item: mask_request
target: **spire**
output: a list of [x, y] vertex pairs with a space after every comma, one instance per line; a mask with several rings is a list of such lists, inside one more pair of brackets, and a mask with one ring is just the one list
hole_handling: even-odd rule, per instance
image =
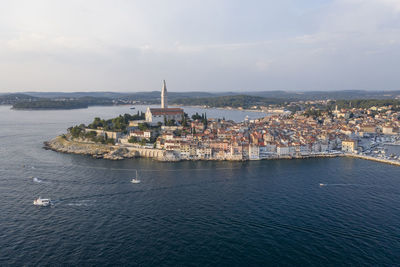
[[167, 89], [165, 80], [163, 80], [163, 85], [161, 93], [161, 108], [166, 108], [168, 107], [167, 98]]

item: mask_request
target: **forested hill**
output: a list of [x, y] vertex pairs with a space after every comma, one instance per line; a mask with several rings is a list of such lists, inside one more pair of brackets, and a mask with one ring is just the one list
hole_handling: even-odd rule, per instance
[[228, 107], [237, 108], [241, 107], [246, 109], [255, 106], [264, 106], [274, 104], [282, 104], [286, 101], [282, 99], [271, 98], [267, 98], [254, 96], [244, 95], [236, 95], [234, 96], [221, 96], [217, 97], [197, 98], [183, 98], [172, 100], [171, 103], [174, 104], [190, 106], [197, 106], [220, 107]]
[[38, 97], [33, 96], [25, 94], [21, 94], [17, 93], [15, 94], [8, 94], [0, 95], [0, 104], [3, 105], [12, 105], [16, 103], [16, 102], [25, 101], [33, 101], [41, 99]]
[[103, 98], [87, 97], [83, 97], [78, 99], [66, 99], [58, 100], [42, 98], [39, 99], [18, 101], [13, 104], [13, 109], [72, 109], [87, 108], [88, 106], [101, 105], [113, 105], [113, 99]]
[[[188, 98], [203, 98], [225, 96], [231, 96], [244, 95], [268, 98], [274, 98], [297, 101], [302, 100], [325, 100], [329, 99], [333, 100], [346, 99], [387, 99], [400, 98], [400, 91], [369, 91], [363, 90], [317, 91], [285, 91], [281, 90], [269, 91], [252, 91], [250, 90], [217, 92], [213, 91], [209, 92], [201, 91], [191, 91], [190, 89], [185, 92], [180, 92], [168, 91], [168, 99], [170, 100]], [[160, 91], [142, 91], [140, 92], [73, 92], [69, 93], [63, 92], [28, 92], [24, 94], [34, 97], [43, 98], [78, 98], [90, 96], [93, 97], [108, 98], [116, 100], [151, 102], [155, 102], [160, 100]]]

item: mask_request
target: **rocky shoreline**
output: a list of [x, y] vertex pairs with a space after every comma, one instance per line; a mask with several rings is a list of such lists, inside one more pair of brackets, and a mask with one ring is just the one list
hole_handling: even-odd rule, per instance
[[81, 142], [68, 140], [60, 136], [58, 136], [52, 140], [44, 142], [43, 148], [54, 151], [59, 152], [71, 154], [87, 155], [96, 158], [101, 158], [113, 160], [119, 160], [129, 158], [134, 158], [135, 154], [130, 153], [127, 149], [121, 148], [111, 145], [99, 144], [87, 142], [79, 141]]
[[[112, 145], [100, 144], [83, 140], [69, 140], [61, 136], [59, 136], [51, 140], [44, 142], [43, 148], [54, 151], [71, 154], [87, 155], [98, 159], [119, 160], [142, 157], [143, 158], [151, 158], [158, 161], [173, 162], [185, 160], [178, 158], [171, 152], [158, 149], [150, 149], [130, 147], [123, 147]], [[350, 157], [374, 161], [393, 165], [400, 166], [400, 162], [396, 161], [376, 158], [369, 156], [345, 153], [338, 153], [334, 154], [319, 154], [303, 156], [279, 156], [269, 157], [261, 160], [283, 160], [281, 159], [290, 160], [298, 159], [319, 158]], [[248, 160], [220, 159], [192, 159], [196, 160], [231, 161], [246, 161]]]
[[[172, 162], [186, 160], [175, 157], [172, 152], [156, 149], [149, 149], [130, 147], [123, 147], [112, 145], [100, 144], [83, 140], [69, 140], [61, 136], [59, 136], [51, 140], [44, 142], [44, 149], [70, 154], [75, 154], [91, 156], [95, 158], [101, 159], [118, 160], [141, 157], [146, 158], [152, 158], [159, 161], [163, 161]], [[270, 157], [262, 160], [298, 159], [335, 157], [342, 156], [341, 154], [317, 154], [319, 155], [299, 156], [282, 156]], [[247, 160], [227, 159], [208, 159], [206, 160], [221, 161], [245, 161]], [[157, 154], [145, 152], [157, 151]], [[201, 159], [192, 159], [195, 160], [203, 160]]]

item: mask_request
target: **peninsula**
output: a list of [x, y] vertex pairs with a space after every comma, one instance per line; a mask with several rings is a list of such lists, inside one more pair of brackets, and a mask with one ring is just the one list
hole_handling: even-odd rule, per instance
[[207, 114], [194, 114], [190, 117], [182, 108], [168, 108], [167, 88], [164, 80], [161, 96], [161, 108], [147, 108], [146, 113], [138, 112], [134, 115], [126, 114], [107, 121], [97, 117], [88, 125], [83, 124], [69, 128], [67, 133], [44, 144], [46, 148], [62, 152], [90, 155], [97, 158], [116, 159], [143, 157], [164, 161], [197, 160], [230, 160], [239, 161], [250, 160], [348, 156], [374, 160], [392, 164], [400, 165], [399, 153], [388, 153], [386, 146], [400, 145], [400, 106], [398, 102], [368, 100], [358, 101], [334, 101], [326, 100], [289, 102], [285, 109], [255, 120], [246, 120], [239, 123], [219, 118], [207, 118]]

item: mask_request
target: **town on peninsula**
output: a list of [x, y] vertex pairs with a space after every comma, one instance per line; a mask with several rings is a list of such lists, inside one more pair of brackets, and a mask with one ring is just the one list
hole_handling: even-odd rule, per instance
[[194, 114], [190, 117], [179, 107], [168, 108], [167, 86], [164, 80], [161, 92], [161, 108], [148, 107], [145, 113], [138, 111], [135, 115], [125, 114], [113, 119], [105, 120], [97, 118], [87, 126], [83, 124], [69, 128], [67, 133], [45, 143], [45, 148], [60, 152], [89, 155], [98, 158], [118, 160], [128, 158], [143, 157], [163, 161], [200, 160], [223, 160], [238, 161], [272, 159], [286, 159], [347, 156], [373, 160], [400, 166], [399, 154], [387, 152], [386, 146], [400, 146], [400, 106], [387, 101], [377, 101], [374, 106], [344, 101], [317, 100], [313, 101], [300, 101], [301, 105], [308, 108], [298, 110], [299, 103], [288, 103], [285, 109], [272, 110], [266, 111], [265, 117], [252, 120], [246, 119], [239, 123], [223, 118], [207, 118], [207, 114]]

